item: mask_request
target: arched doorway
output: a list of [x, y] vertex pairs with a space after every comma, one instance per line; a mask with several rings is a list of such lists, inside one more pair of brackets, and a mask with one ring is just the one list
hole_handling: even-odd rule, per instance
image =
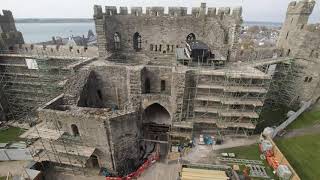
[[143, 137], [145, 145], [145, 152], [148, 152], [149, 147], [154, 147], [158, 144], [160, 148], [157, 150], [160, 150], [160, 155], [161, 157], [165, 157], [168, 152], [169, 148], [168, 140], [168, 134], [170, 130], [171, 119], [170, 114], [164, 107], [157, 103], [154, 103], [146, 108], [143, 113], [142, 115], [143, 125]]
[[79, 136], [80, 135], [79, 132], [78, 127], [74, 124], [72, 124], [71, 127], [73, 136]]
[[155, 103], [147, 107], [144, 111], [143, 115], [144, 123], [149, 123], [163, 125], [170, 125], [171, 123], [170, 117], [170, 113], [161, 105], [157, 103]]
[[100, 168], [99, 163], [98, 157], [95, 155], [91, 155], [90, 158], [92, 167], [95, 168]]

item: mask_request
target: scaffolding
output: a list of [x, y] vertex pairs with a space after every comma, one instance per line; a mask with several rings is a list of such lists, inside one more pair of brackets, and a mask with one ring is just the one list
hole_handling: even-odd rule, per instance
[[[52, 57], [40, 54], [28, 56], [17, 54], [1, 54], [0, 73], [0, 82], [2, 94], [8, 106], [7, 116], [11, 122], [19, 121], [20, 122], [26, 122], [33, 127], [27, 131], [28, 133], [22, 135], [21, 138], [25, 138], [30, 144], [29, 148], [35, 161], [41, 163], [44, 168], [48, 166], [47, 161], [52, 168], [56, 165], [65, 169], [67, 164], [74, 174], [81, 171], [85, 174], [84, 170], [86, 159], [93, 153], [94, 148], [84, 146], [80, 136], [76, 141], [74, 137], [68, 138], [58, 125], [58, 117], [52, 118], [56, 121], [53, 125], [45, 121], [41, 123], [36, 115], [38, 108], [42, 106], [62, 93], [64, 84], [68, 78], [72, 75], [73, 69], [67, 67], [78, 60], [64, 58]], [[54, 129], [49, 129], [50, 125]], [[40, 122], [41, 124], [32, 125]]]
[[[287, 89], [283, 94], [272, 95], [275, 100], [280, 96], [287, 100], [294, 94], [292, 88], [287, 88], [294, 83], [290, 83], [296, 73], [292, 71], [292, 62], [290, 57], [271, 58], [240, 63], [229, 64], [223, 67], [213, 67], [204, 66], [200, 63], [195, 67], [189, 67], [194, 73], [194, 83], [186, 84], [185, 92], [183, 101], [186, 105], [182, 107], [178, 125], [187, 125], [190, 129], [195, 124], [204, 124], [203, 128], [210, 128], [210, 130], [203, 132], [214, 133], [218, 135], [247, 136], [253, 134], [259, 119], [260, 114], [265, 101], [270, 97], [269, 89], [275, 86], [280, 86]], [[192, 132], [196, 131], [192, 128]], [[292, 78], [283, 75], [288, 75]]]
[[[0, 81], [1, 89], [9, 107], [8, 118], [12, 120], [25, 120], [27, 115], [30, 116], [30, 115], [34, 116], [36, 109], [55, 97], [62, 92], [63, 82], [72, 72], [64, 67], [66, 63], [55, 59], [47, 58], [41, 58], [33, 59], [18, 57], [1, 57], [3, 61], [0, 64], [1, 71], [0, 74]], [[32, 62], [31, 65], [26, 61]]]

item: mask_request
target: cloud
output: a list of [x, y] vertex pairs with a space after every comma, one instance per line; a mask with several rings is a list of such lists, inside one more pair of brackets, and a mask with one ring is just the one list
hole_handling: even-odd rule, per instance
[[[243, 6], [243, 15], [245, 21], [266, 21], [281, 22], [284, 20], [287, 6], [290, 0], [173, 0], [101, 0], [27, 0], [1, 0], [1, 8], [12, 10], [15, 17], [22, 18], [30, 17], [31, 18], [91, 18], [93, 14], [93, 4], [116, 6], [167, 6], [182, 6], [191, 8], [192, 7], [199, 7], [201, 2], [206, 2], [208, 6], [214, 7], [229, 6], [233, 7], [236, 6]], [[314, 22], [316, 21], [320, 22], [320, 6], [317, 5], [313, 14], [310, 19]]]

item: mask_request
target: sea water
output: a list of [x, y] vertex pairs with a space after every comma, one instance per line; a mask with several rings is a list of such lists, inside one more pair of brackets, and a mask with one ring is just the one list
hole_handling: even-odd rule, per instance
[[94, 22], [85, 22], [81, 23], [16, 23], [16, 26], [18, 30], [22, 33], [24, 37], [25, 43], [35, 43], [47, 41], [52, 40], [52, 37], [56, 37], [59, 36], [65, 38], [73, 36], [80, 36], [85, 35], [85, 37], [87, 37], [88, 31], [91, 30], [95, 33], [95, 27]]

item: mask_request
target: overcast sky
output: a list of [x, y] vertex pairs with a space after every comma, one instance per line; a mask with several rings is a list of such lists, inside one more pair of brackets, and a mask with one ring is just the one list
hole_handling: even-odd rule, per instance
[[[12, 10], [16, 18], [92, 18], [93, 12], [93, 5], [96, 4], [100, 5], [121, 6], [166, 6], [164, 7], [172, 6], [199, 7], [201, 2], [206, 2], [208, 6], [212, 7], [231, 6], [229, 7], [239, 6], [243, 6], [243, 16], [245, 21], [261, 21], [282, 22], [285, 16], [287, 5], [292, 0], [1, 0], [0, 9], [7, 9]], [[320, 22], [320, 6], [317, 4], [310, 20], [313, 22]]]

